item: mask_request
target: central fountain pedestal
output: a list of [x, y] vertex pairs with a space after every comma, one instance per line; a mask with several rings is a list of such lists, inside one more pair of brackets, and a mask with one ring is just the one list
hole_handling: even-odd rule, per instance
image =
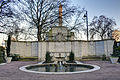
[[70, 52], [50, 52], [50, 54], [52, 57], [52, 61], [56, 61], [54, 62], [58, 61], [56, 62], [61, 61], [68, 61], [68, 59]]

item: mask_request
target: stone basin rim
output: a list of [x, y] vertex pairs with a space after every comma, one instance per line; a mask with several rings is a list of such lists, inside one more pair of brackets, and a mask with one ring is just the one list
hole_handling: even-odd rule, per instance
[[79, 64], [82, 65], [88, 65], [94, 67], [93, 69], [82, 71], [68, 72], [41, 72], [28, 70], [27, 71], [26, 67], [38, 65], [42, 64], [43, 62], [36, 64], [34, 64], [23, 66], [19, 68], [21, 71], [33, 73], [46, 74], [72, 74], [81, 73], [92, 72], [100, 69], [100, 67], [96, 65], [89, 64], [85, 64], [80, 62], [80, 64], [77, 60], [76, 62], [79, 66]]

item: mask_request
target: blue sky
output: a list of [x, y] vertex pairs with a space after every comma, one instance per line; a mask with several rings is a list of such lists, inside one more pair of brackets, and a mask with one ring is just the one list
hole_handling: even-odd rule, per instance
[[107, 17], [115, 19], [116, 23], [117, 23], [117, 27], [119, 27], [120, 29], [120, 0], [71, 0], [75, 6], [76, 5], [77, 5], [81, 7], [86, 9], [88, 11], [89, 23], [91, 21], [94, 16], [98, 16], [103, 15], [107, 16]]
[[[72, 2], [71, 3], [75, 5], [81, 6], [81, 8], [85, 8], [88, 12], [89, 21], [90, 23], [92, 19], [95, 15], [96, 16], [104, 15], [110, 18], [114, 18], [117, 24], [117, 28], [118, 26], [120, 29], [120, 0], [71, 0]], [[4, 40], [2, 38], [5, 36], [0, 36], [0, 40], [1, 39]], [[0, 41], [1, 44], [1, 40]]]

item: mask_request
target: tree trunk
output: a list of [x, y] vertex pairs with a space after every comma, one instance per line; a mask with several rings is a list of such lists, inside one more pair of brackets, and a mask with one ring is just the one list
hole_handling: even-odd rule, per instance
[[103, 36], [104, 35], [100, 35], [102, 41], [104, 39]]
[[37, 35], [38, 41], [42, 41], [42, 36], [41, 38], [42, 31], [40, 26], [38, 26], [38, 30]]

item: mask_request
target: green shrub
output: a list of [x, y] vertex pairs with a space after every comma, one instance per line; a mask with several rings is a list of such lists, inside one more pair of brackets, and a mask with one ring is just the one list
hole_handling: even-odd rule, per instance
[[0, 46], [0, 52], [4, 52], [5, 54], [5, 48], [2, 46]]
[[102, 55], [102, 59], [103, 61], [107, 60], [107, 59], [105, 54]]
[[1, 52], [0, 53], [0, 63], [4, 63], [6, 61], [5, 58], [5, 54]]
[[5, 50], [4, 52], [5, 48], [1, 46], [0, 47], [0, 63], [4, 63], [5, 61]]
[[69, 62], [73, 63], [74, 61], [74, 53], [72, 52], [70, 52], [69, 58]]
[[20, 55], [18, 54], [11, 54], [12, 60], [13, 61], [19, 61], [20, 57]]
[[120, 46], [118, 47], [117, 48], [117, 43], [118, 42], [114, 41], [113, 50], [113, 54], [111, 54], [111, 56], [116, 57], [120, 57]]
[[50, 63], [52, 58], [50, 55], [50, 52], [46, 52], [46, 61], [44, 62], [49, 63]]
[[36, 57], [20, 57], [19, 61], [38, 61], [38, 58]]

